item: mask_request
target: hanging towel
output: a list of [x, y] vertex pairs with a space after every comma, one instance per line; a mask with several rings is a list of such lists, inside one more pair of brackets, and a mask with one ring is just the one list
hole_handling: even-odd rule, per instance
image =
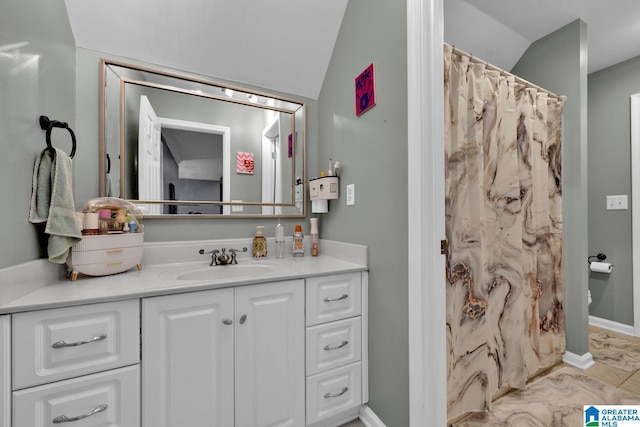
[[47, 252], [49, 261], [60, 264], [65, 263], [71, 246], [81, 240], [81, 230], [76, 216], [72, 185], [72, 170], [71, 159], [64, 151], [55, 149], [55, 156], [52, 155], [49, 149], [44, 149], [37, 157], [34, 166], [29, 221], [36, 224], [46, 222], [45, 233], [49, 235]]

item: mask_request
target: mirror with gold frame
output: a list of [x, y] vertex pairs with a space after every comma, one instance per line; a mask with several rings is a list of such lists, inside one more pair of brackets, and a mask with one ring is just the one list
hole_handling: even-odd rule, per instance
[[306, 217], [305, 193], [305, 104], [288, 98], [172, 71], [131, 64], [102, 58], [100, 64], [100, 195], [126, 199], [137, 205], [145, 217], [171, 218]]

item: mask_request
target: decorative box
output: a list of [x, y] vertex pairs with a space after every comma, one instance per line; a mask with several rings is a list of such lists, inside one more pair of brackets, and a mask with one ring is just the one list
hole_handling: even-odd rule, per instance
[[140, 270], [143, 253], [144, 236], [141, 211], [136, 206], [129, 202], [121, 199], [104, 197], [90, 200], [83, 208], [83, 221], [82, 240], [72, 246], [70, 255], [67, 264], [71, 280], [75, 281], [80, 273], [92, 276], [104, 276], [124, 272], [135, 266]]

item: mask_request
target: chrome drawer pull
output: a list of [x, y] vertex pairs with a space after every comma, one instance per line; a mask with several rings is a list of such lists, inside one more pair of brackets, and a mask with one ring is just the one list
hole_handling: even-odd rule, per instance
[[326, 351], [337, 350], [342, 348], [348, 344], [348, 342], [347, 340], [343, 340], [340, 345], [334, 346], [328, 345], [324, 346], [324, 350]]
[[90, 343], [103, 340], [107, 338], [107, 334], [102, 333], [97, 335], [87, 340], [72, 343], [68, 343], [64, 341], [59, 341], [52, 344], [52, 348], [58, 349], [68, 347], [73, 347]]
[[89, 412], [85, 414], [70, 418], [65, 415], [61, 415], [53, 419], [52, 423], [56, 424], [60, 423], [77, 421], [107, 410], [108, 405], [104, 404], [99, 404], [96, 408]]
[[349, 390], [348, 387], [343, 387], [341, 391], [337, 393], [326, 393], [324, 396], [324, 398], [335, 398], [341, 396], [347, 392]]
[[324, 302], [333, 302], [343, 300], [347, 298], [348, 298], [348, 294], [343, 294], [339, 297], [335, 298], [326, 297], [324, 298]]

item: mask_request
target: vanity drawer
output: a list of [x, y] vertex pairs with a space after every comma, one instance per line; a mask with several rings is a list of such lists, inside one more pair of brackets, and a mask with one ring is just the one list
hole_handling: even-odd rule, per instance
[[344, 411], [350, 409], [358, 407], [362, 402], [361, 362], [358, 362], [347, 366], [316, 375], [307, 378], [307, 411], [306, 420], [308, 425]]
[[103, 263], [107, 264], [130, 259], [141, 260], [143, 253], [143, 249], [141, 245], [136, 247], [126, 247], [105, 249], [90, 251], [72, 251], [72, 259], [73, 265], [78, 267], [82, 265], [90, 264]]
[[308, 278], [306, 284], [306, 324], [309, 326], [331, 321], [357, 316], [361, 315], [361, 273], [350, 273], [346, 274]]
[[143, 247], [144, 233], [123, 233], [125, 234], [83, 236], [82, 240], [75, 244], [71, 249], [72, 281], [76, 280], [79, 273], [94, 276], [104, 276], [124, 272], [135, 266], [140, 267], [143, 254]]
[[[48, 427], [59, 423], [82, 427], [98, 426], [121, 427], [134, 427], [140, 425], [140, 404], [139, 365], [104, 372], [31, 388], [13, 393], [14, 427]], [[67, 420], [54, 423], [55, 418], [66, 416]]]
[[139, 300], [129, 300], [118, 302], [88, 305], [13, 314], [13, 389], [15, 390], [87, 374], [139, 363], [140, 341]]
[[361, 317], [357, 317], [323, 324], [307, 328], [306, 335], [306, 343], [307, 347], [306, 356], [306, 365], [307, 375], [311, 375], [361, 360], [362, 337], [361, 336]]

